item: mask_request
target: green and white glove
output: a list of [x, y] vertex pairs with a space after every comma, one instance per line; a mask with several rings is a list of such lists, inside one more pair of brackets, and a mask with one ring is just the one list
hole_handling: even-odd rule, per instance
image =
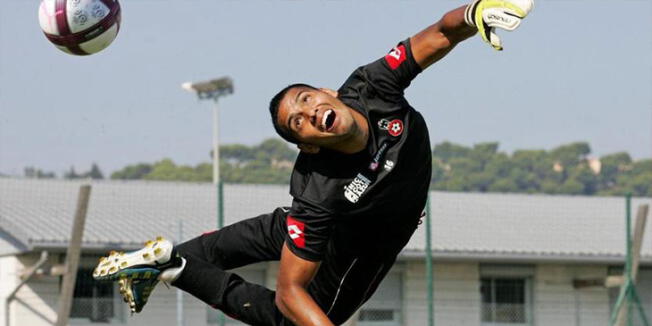
[[499, 51], [503, 49], [501, 40], [495, 32], [495, 28], [500, 28], [508, 31], [512, 31], [518, 27], [522, 21], [532, 9], [534, 5], [532, 0], [476, 0], [468, 6], [465, 11], [465, 22], [469, 25], [477, 28], [484, 41], [488, 43], [495, 49]]

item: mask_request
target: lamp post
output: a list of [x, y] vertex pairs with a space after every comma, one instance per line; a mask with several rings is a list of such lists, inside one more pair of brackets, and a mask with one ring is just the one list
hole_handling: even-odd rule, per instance
[[220, 97], [232, 94], [234, 90], [233, 86], [233, 82], [230, 77], [221, 77], [221, 78], [200, 82], [186, 82], [181, 85], [182, 88], [196, 94], [200, 100], [213, 100], [214, 103], [213, 108], [213, 183], [218, 186], [220, 182], [219, 165], [219, 123], [218, 100]]
[[[213, 111], [213, 183], [217, 188], [217, 226], [219, 230], [224, 226], [223, 211], [223, 189], [220, 177], [219, 168], [219, 122], [218, 99], [223, 96], [233, 94], [234, 90], [232, 79], [227, 76], [216, 79], [200, 82], [187, 82], [182, 84], [181, 87], [186, 90], [195, 93], [200, 100], [205, 100], [209, 99], [214, 101]], [[219, 314], [219, 325], [225, 326], [225, 318], [224, 314]], [[181, 312], [180, 318], [183, 319]], [[182, 307], [178, 310], [182, 311]]]

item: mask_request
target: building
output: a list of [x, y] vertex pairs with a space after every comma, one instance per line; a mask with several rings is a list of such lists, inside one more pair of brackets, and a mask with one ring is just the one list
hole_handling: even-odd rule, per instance
[[[598, 286], [578, 287], [579, 281], [600, 281], [609, 275], [621, 273], [625, 249], [625, 202], [624, 198], [504, 194], [432, 192], [430, 196], [433, 240], [435, 325], [464, 326], [532, 325], [543, 326], [607, 326], [617, 290]], [[216, 188], [211, 184], [144, 182], [93, 181], [90, 202], [83, 241], [83, 250], [70, 324], [84, 326], [104, 324], [131, 325], [177, 325], [177, 289], [157, 288], [143, 313], [130, 316], [114, 285], [93, 283], [90, 273], [100, 255], [111, 249], [130, 250], [139, 248], [144, 240], [160, 235], [175, 240], [184, 240], [216, 228], [217, 212]], [[79, 187], [84, 181], [45, 180], [0, 178], [0, 297], [5, 303], [0, 306], [0, 326], [51, 326], [56, 318], [61, 278], [47, 271], [63, 262], [70, 233]], [[425, 232], [423, 224], [401, 255], [397, 263], [374, 296], [354, 318], [357, 326], [418, 326], [427, 324], [427, 294], [425, 260]], [[275, 207], [290, 204], [287, 186], [270, 185], [224, 185], [224, 207], [227, 224], [270, 211]], [[642, 270], [639, 274], [639, 291], [648, 315], [652, 314], [652, 236], [648, 229], [643, 248]], [[183, 294], [183, 325], [216, 325], [220, 317], [215, 311], [188, 295]], [[242, 268], [238, 272], [246, 279], [274, 288], [277, 263], [268, 262]], [[11, 301], [6, 300], [21, 281], [20, 275], [38, 260], [43, 250], [49, 253], [42, 272], [22, 286]], [[648, 198], [635, 198], [632, 207], [652, 201]], [[239, 325], [229, 319], [226, 325]]]

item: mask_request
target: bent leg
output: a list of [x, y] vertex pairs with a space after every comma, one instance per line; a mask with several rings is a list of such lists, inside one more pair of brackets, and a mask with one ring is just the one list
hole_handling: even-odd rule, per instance
[[179, 254], [186, 259], [186, 266], [179, 277], [172, 285], [191, 294], [214, 308], [219, 309], [236, 319], [252, 325], [271, 326], [291, 325], [276, 307], [274, 299], [276, 293], [262, 286], [244, 281], [241, 277], [226, 270], [262, 261], [278, 260], [284, 240], [286, 212], [279, 207], [274, 212], [232, 224], [217, 231], [205, 234], [181, 244], [176, 247]]
[[207, 233], [176, 246], [177, 251], [182, 257], [191, 256], [225, 270], [231, 269], [257, 262], [279, 260], [282, 246], [284, 241], [286, 212], [281, 208], [277, 208], [274, 212], [238, 222], [213, 232]]
[[227, 272], [213, 265], [191, 256], [187, 258], [186, 267], [181, 275], [172, 285], [189, 293], [216, 309], [221, 310], [228, 315], [251, 325], [262, 326], [279, 326], [292, 325], [284, 317], [275, 304], [275, 292], [260, 285], [247, 282], [236, 274]]

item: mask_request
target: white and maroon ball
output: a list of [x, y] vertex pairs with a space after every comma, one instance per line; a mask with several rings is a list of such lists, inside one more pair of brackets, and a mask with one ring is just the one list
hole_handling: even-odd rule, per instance
[[77, 55], [88, 55], [101, 51], [113, 42], [119, 31], [121, 15], [120, 5], [117, 0], [42, 0], [39, 9], [39, 20], [41, 28], [47, 37], [56, 47], [65, 52]]

